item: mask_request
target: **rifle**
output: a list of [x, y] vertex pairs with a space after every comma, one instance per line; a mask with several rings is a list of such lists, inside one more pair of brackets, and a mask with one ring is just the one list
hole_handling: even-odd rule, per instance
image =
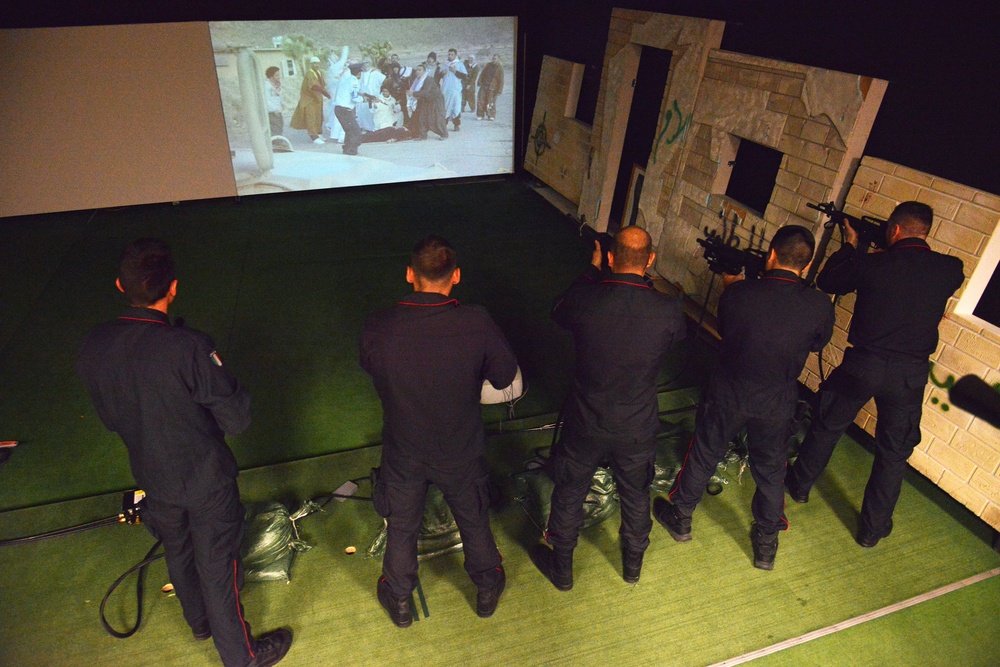
[[848, 224], [858, 233], [858, 249], [866, 253], [871, 247], [883, 250], [887, 249], [886, 228], [886, 221], [868, 216], [858, 218], [837, 210], [832, 201], [820, 204], [807, 203], [806, 206], [820, 212], [829, 217], [824, 227], [829, 230], [835, 225], [839, 227], [843, 240], [845, 231], [844, 225]]

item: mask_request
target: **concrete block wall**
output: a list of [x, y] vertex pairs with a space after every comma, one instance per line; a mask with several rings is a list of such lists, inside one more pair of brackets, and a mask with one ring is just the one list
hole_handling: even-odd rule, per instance
[[602, 68], [601, 85], [599, 90], [594, 119], [592, 146], [600, 147], [604, 132], [606, 111], [606, 103], [609, 87], [606, 83], [612, 58], [629, 44], [631, 40], [633, 25], [638, 24], [644, 24], [655, 15], [651, 12], [631, 9], [614, 8], [612, 12]]
[[[1000, 387], [1000, 328], [979, 325], [953, 312], [962, 290], [954, 296], [939, 327], [940, 337], [926, 391], [921, 424], [922, 440], [910, 459], [910, 464], [996, 529], [1000, 530], [1000, 430], [949, 404], [947, 386], [962, 375], [976, 374], [995, 387]], [[936, 251], [960, 257], [964, 263], [967, 284], [993, 234], [1000, 234], [1000, 197], [883, 160], [865, 156], [859, 166], [843, 210], [854, 216], [868, 215], [885, 219], [900, 201], [917, 200], [934, 207], [935, 217], [928, 243]], [[847, 342], [847, 329], [853, 308], [853, 294], [838, 300], [836, 332], [825, 356], [830, 368], [840, 363]], [[859, 413], [856, 423], [873, 435], [878, 415], [873, 403], [868, 405]], [[819, 382], [814, 363], [800, 378], [813, 389]], [[839, 248], [839, 235], [835, 234], [828, 251]]]
[[526, 148], [524, 164], [525, 169], [572, 202], [579, 204], [590, 156], [592, 127], [566, 114], [568, 109], [575, 109], [579, 88], [574, 82], [574, 69], [583, 67], [572, 62], [544, 55], [538, 86], [536, 101], [531, 123], [531, 130]]
[[[709, 52], [721, 45], [723, 22], [635, 10], [615, 8], [612, 13], [605, 53], [591, 145], [593, 150], [578, 212], [579, 217], [600, 230], [606, 228], [614, 194], [614, 184], [632, 103], [655, 104], [659, 109], [659, 117], [649, 161], [646, 166], [643, 190], [638, 202], [638, 224], [647, 229], [656, 241], [667, 217], [657, 210], [661, 193], [674, 191], [681, 169], [683, 150], [689, 136], [688, 127]], [[644, 46], [671, 52], [670, 67], [661, 99], [633, 100], [632, 80], [636, 77]]]
[[[885, 82], [864, 77], [716, 50], [710, 52], [693, 114], [680, 177], [673, 191], [662, 191], [658, 208], [668, 219], [659, 241], [658, 272], [697, 299], [707, 299], [713, 311], [721, 289], [717, 280], [708, 294], [712, 278], [697, 242], [706, 229], [722, 232], [724, 216], [729, 229], [736, 223], [735, 233], [745, 248], [753, 232], [755, 248], [764, 236], [763, 247], [781, 225], [800, 224], [818, 230], [822, 218], [805, 204], [843, 200], [853, 163], [859, 156], [870, 130], [870, 119], [880, 103]], [[753, 211], [724, 195], [738, 143], [746, 139], [782, 152], [783, 156], [766, 211]], [[822, 85], [822, 96], [814, 92]]]

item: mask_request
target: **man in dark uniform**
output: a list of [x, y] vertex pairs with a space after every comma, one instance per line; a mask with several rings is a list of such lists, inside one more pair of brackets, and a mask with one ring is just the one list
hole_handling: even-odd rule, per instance
[[117, 320], [96, 326], [85, 338], [76, 365], [103, 425], [120, 436], [127, 448], [134, 479], [146, 494], [143, 521], [164, 547], [168, 571], [185, 617], [197, 640], [212, 638], [226, 667], [274, 665], [287, 653], [292, 640], [290, 631], [281, 629], [255, 641], [244, 618], [239, 594], [244, 578], [239, 554], [244, 528], [244, 512], [236, 483], [238, 468], [224, 436], [244, 431], [250, 423], [250, 396], [224, 367], [210, 336], [194, 330], [171, 325], [166, 311], [178, 292], [174, 264], [169, 247], [157, 239], [140, 239], [128, 244], [121, 255], [117, 285], [132, 305]]
[[900, 493], [907, 460], [920, 440], [921, 405], [929, 371], [928, 359], [938, 344], [938, 326], [950, 297], [964, 283], [962, 260], [932, 251], [926, 241], [932, 223], [934, 211], [926, 204], [910, 201], [897, 205], [886, 224], [887, 252], [867, 254], [857, 251], [858, 234], [847, 224], [844, 245], [829, 257], [816, 282], [824, 292], [835, 294], [857, 293], [846, 350], [842, 362], [821, 385], [811, 429], [801, 447], [799, 457], [785, 479], [789, 493], [796, 502], [807, 503], [809, 491], [827, 465], [838, 440], [857, 415], [859, 409], [874, 397], [878, 412], [873, 466], [864, 494], [856, 540], [862, 547], [872, 547], [892, 531], [892, 514]]
[[546, 537], [552, 549], [540, 544], [533, 547], [529, 554], [540, 571], [560, 590], [572, 589], [572, 557], [584, 517], [583, 504], [597, 467], [607, 460], [613, 474], [621, 505], [620, 534], [625, 582], [637, 583], [651, 528], [649, 486], [653, 479], [656, 435], [659, 425], [656, 380], [668, 350], [685, 336], [685, 323], [679, 301], [653, 289], [643, 275], [655, 259], [649, 235], [639, 227], [626, 227], [617, 234], [607, 258], [612, 274], [606, 279], [599, 278], [603, 252], [596, 241], [591, 264], [555, 302], [551, 313], [555, 322], [572, 333], [577, 354], [572, 390], [563, 410], [563, 438], [552, 460], [555, 482]]
[[718, 314], [721, 343], [720, 362], [698, 409], [696, 432], [668, 500], [657, 498], [653, 507], [654, 515], [677, 542], [691, 540], [691, 517], [719, 461], [725, 457], [729, 443], [743, 428], [747, 428], [749, 464], [756, 486], [751, 508], [755, 523], [751, 530], [755, 567], [771, 571], [777, 549], [778, 531], [786, 529], [783, 484], [789, 439], [792, 434], [798, 390], [797, 381], [809, 353], [820, 350], [831, 339], [835, 311], [828, 297], [806, 286], [799, 277], [811, 263], [815, 245], [813, 234], [803, 226], [791, 225], [780, 228], [772, 239], [763, 277], [759, 280], [739, 280], [726, 288], [720, 300]]
[[489, 523], [489, 491], [484, 428], [479, 400], [485, 379], [498, 389], [511, 385], [517, 372], [517, 361], [500, 329], [482, 307], [462, 305], [449, 294], [461, 278], [453, 247], [442, 237], [432, 236], [416, 244], [405, 274], [414, 291], [391, 308], [369, 315], [364, 324], [360, 344], [360, 364], [371, 376], [383, 406], [382, 457], [379, 477], [374, 492], [376, 511], [387, 520], [387, 539], [382, 574], [377, 583], [378, 599], [398, 627], [407, 627], [413, 622], [408, 600], [417, 583], [417, 542], [428, 484], [435, 484], [442, 492], [460, 530], [465, 556], [465, 569], [478, 588], [477, 615], [491, 617], [505, 586], [505, 574]]

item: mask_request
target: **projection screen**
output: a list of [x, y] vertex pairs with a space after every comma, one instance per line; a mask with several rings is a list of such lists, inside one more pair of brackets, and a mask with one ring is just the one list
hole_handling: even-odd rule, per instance
[[237, 193], [245, 195], [511, 173], [513, 164], [516, 17], [481, 17], [473, 18], [231, 22], [212, 22], [209, 26]]

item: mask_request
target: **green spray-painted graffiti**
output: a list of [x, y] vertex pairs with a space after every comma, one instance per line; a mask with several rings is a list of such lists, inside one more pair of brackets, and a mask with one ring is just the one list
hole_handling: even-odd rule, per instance
[[[934, 362], [930, 362], [929, 379], [934, 386], [941, 389], [949, 390], [954, 386], [956, 379], [954, 375], [950, 374], [942, 381], [935, 376], [934, 369]], [[942, 411], [946, 412], [950, 410], [950, 405], [934, 395], [929, 401], [934, 405], [938, 405]], [[1000, 394], [1000, 382], [992, 384], [992, 389]]]
[[[692, 119], [692, 115], [685, 116], [681, 110], [678, 101], [675, 99], [672, 106], [665, 111], [661, 130], [657, 139], [652, 161], [655, 165], [659, 148], [665, 139], [667, 145], [672, 145], [683, 135]], [[671, 127], [675, 113], [676, 111], [677, 121], [676, 128], [670, 136], [665, 136]]]
[[[944, 381], [938, 380], [934, 373], [934, 363], [930, 361], [929, 380], [933, 385], [939, 388], [947, 390], [953, 386], [956, 380], [954, 375], [949, 374]], [[945, 412], [950, 411], [950, 405], [941, 400], [936, 396], [931, 398], [931, 403], [935, 405], [940, 405], [941, 410]]]

